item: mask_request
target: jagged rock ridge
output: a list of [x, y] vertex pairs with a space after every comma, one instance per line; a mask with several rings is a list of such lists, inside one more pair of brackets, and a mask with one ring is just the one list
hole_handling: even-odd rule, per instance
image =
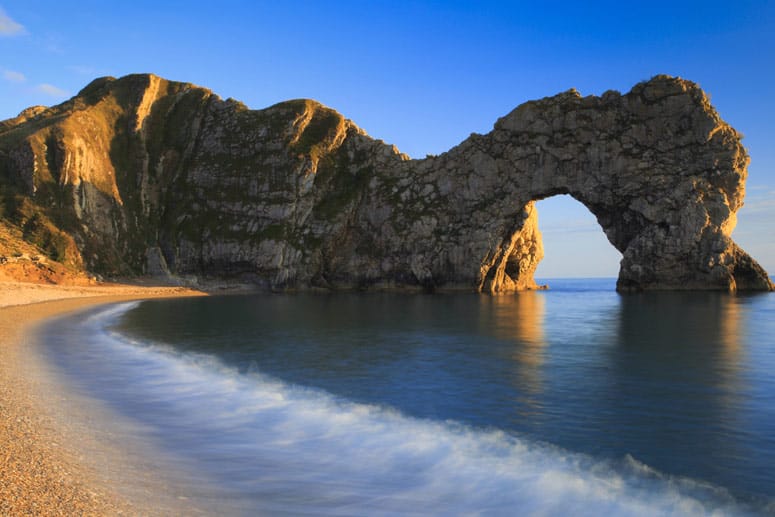
[[748, 159], [739, 134], [720, 118], [700, 88], [691, 82], [662, 75], [635, 86], [629, 93], [582, 97], [574, 90], [522, 105], [498, 121], [488, 135], [473, 135], [445, 154], [413, 161], [392, 146], [373, 139], [342, 115], [311, 100], [294, 100], [254, 112], [235, 100], [223, 100], [206, 89], [149, 75], [131, 75], [120, 79], [98, 78], [69, 101], [49, 109], [36, 107], [0, 124], [0, 165], [6, 218], [24, 229], [25, 236], [65, 263], [110, 275], [169, 274], [247, 280], [276, 289], [309, 287], [466, 289], [495, 292], [534, 288], [533, 273], [543, 254], [534, 201], [568, 193], [593, 212], [610, 242], [623, 254], [618, 283], [619, 290], [675, 289], [771, 290], [767, 273], [729, 238], [742, 204]]

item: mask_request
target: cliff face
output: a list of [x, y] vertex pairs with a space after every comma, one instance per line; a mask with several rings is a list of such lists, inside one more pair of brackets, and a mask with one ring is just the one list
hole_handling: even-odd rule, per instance
[[31, 108], [0, 125], [0, 172], [6, 219], [23, 229], [25, 238], [43, 247], [55, 260], [108, 275], [171, 274], [247, 280], [276, 289], [314, 286], [335, 288], [414, 287], [501, 292], [535, 287], [533, 273], [543, 254], [534, 201], [558, 194], [570, 194], [593, 212], [610, 241], [622, 254], [619, 289], [772, 289], [767, 273], [729, 238], [742, 203], [748, 158], [737, 133], [721, 119], [695, 84], [663, 75], [636, 86], [626, 96], [610, 91], [600, 97], [582, 97], [574, 90], [522, 105], [498, 121], [488, 135], [473, 135], [447, 153], [423, 160], [410, 160], [391, 146], [373, 139], [338, 113], [311, 100], [297, 100], [254, 111], [231, 99], [225, 101], [205, 89], [148, 75], [97, 79], [69, 101], [49, 109]]

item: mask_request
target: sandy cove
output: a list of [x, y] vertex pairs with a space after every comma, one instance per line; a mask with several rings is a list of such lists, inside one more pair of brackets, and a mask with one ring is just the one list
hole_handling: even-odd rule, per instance
[[[90, 425], [91, 412], [79, 411], [72, 395], [50, 374], [46, 374], [46, 366], [32, 349], [34, 327], [45, 320], [98, 304], [141, 299], [203, 295], [205, 293], [178, 287], [149, 287], [125, 285], [63, 286], [0, 281], [0, 515], [163, 515], [198, 514], [203, 512], [154, 472], [154, 465], [132, 454], [131, 449], [115, 443]], [[131, 488], [124, 485], [124, 478], [133, 480]]]

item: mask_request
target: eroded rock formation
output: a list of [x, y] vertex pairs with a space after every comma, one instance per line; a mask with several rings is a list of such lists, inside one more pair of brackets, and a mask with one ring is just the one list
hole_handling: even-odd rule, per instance
[[566, 193], [583, 203], [597, 218], [609, 241], [623, 254], [618, 284], [620, 290], [663, 289], [769, 290], [773, 287], [765, 271], [730, 239], [737, 210], [742, 207], [748, 157], [735, 130], [721, 120], [697, 84], [663, 75], [635, 86], [630, 93], [583, 97], [574, 90], [522, 105], [496, 122], [489, 135], [473, 135], [444, 155], [413, 161], [388, 144], [373, 139], [338, 113], [311, 100], [295, 100], [253, 112], [232, 99], [224, 101], [205, 89], [144, 74], [95, 80], [70, 101], [50, 109], [32, 108], [0, 125], [0, 177], [5, 185], [6, 215], [55, 258], [105, 274], [168, 274], [249, 280], [275, 289], [317, 287], [346, 288], [413, 287], [501, 292], [536, 287], [532, 275], [543, 254], [534, 201]]

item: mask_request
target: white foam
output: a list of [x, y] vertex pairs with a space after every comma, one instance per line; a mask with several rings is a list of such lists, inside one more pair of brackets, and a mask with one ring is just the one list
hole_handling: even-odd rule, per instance
[[699, 481], [667, 477], [629, 457], [616, 465], [498, 431], [474, 429], [452, 422], [440, 422], [410, 418], [393, 409], [348, 402], [316, 390], [286, 384], [252, 369], [243, 374], [209, 356], [177, 352], [168, 347], [135, 342], [115, 333], [99, 332], [135, 304], [122, 304], [90, 316], [83, 324], [85, 344], [77, 349], [78, 359], [93, 376], [94, 388], [142, 421], [155, 427], [167, 448], [192, 459], [194, 465], [219, 480], [231, 498], [237, 498], [244, 512], [299, 513], [350, 515], [416, 514], [551, 515], [726, 515], [747, 513], [725, 490]]

